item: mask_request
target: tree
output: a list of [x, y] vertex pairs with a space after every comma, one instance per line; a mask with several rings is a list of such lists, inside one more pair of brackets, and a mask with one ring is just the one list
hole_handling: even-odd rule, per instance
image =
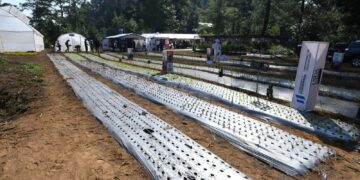
[[[77, 32], [92, 38], [99, 38], [116, 33], [118, 28], [124, 28], [126, 32], [162, 32], [185, 33], [199, 32], [207, 34], [226, 35], [254, 35], [291, 36], [295, 42], [306, 40], [343, 41], [359, 38], [360, 34], [360, 2], [353, 0], [342, 1], [338, 0], [297, 0], [293, 1], [283, 0], [170, 0], [52, 0], [26, 0], [21, 7], [33, 11], [31, 22], [33, 26], [45, 35], [46, 45], [52, 44], [61, 33], [72, 32]], [[212, 28], [199, 25], [199, 21], [213, 24]]]
[[207, 12], [208, 19], [212, 24], [213, 22], [213, 30], [216, 35], [218, 35], [223, 34], [225, 26], [224, 19], [225, 19], [224, 12], [225, 4], [225, 0], [210, 0]]
[[349, 40], [359, 39], [360, 37], [360, 21], [359, 23], [360, 15], [360, 1], [356, 0], [351, 0], [341, 1], [339, 0], [335, 2], [338, 4], [336, 4], [339, 9], [339, 11], [342, 15], [341, 20], [343, 22], [344, 26], [344, 33], [348, 35], [346, 39]]
[[266, 0], [266, 3], [264, 11], [264, 20], [262, 29], [261, 34], [261, 35], [265, 35], [266, 32], [268, 27], [270, 15], [271, 7], [271, 0]]
[[135, 32], [137, 28], [137, 24], [135, 20], [133, 19], [128, 20], [126, 19], [122, 16], [117, 16], [112, 19], [111, 29], [111, 33], [117, 33], [117, 31], [119, 28], [123, 28], [125, 32]]
[[55, 41], [60, 32], [60, 26], [57, 22], [56, 19], [56, 15], [54, 15], [54, 9], [53, 7], [54, 1], [50, 0], [28, 0], [20, 6], [25, 9], [31, 9], [32, 13], [31, 24], [38, 30], [43, 34], [45, 35], [45, 45], [50, 46], [48, 45], [53, 44]]

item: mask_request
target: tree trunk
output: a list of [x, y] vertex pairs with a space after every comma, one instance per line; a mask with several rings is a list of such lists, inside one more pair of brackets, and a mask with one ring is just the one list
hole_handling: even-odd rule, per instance
[[265, 15], [264, 19], [263, 26], [262, 30], [261, 35], [265, 35], [265, 34], [267, 30], [270, 16], [271, 4], [271, 0], [267, 0], [265, 8]]
[[301, 31], [303, 19], [305, 7], [305, 0], [302, 0], [301, 5], [300, 14], [298, 24], [298, 28], [297, 32], [298, 31], [296, 36], [296, 40], [297, 44], [299, 44], [301, 39], [300, 36], [301, 38]]

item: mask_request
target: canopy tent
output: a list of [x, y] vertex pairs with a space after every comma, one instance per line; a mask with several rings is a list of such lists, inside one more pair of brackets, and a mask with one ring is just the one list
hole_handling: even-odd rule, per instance
[[[132, 33], [128, 33], [126, 34], [119, 34], [106, 37], [102, 40], [102, 49], [105, 50], [109, 50], [114, 46], [110, 44], [115, 42], [114, 41], [115, 39], [124, 40], [134, 40], [135, 42], [135, 48], [138, 49], [142, 47], [143, 41], [146, 38], [138, 34]], [[119, 48], [121, 47], [116, 47]]]
[[155, 33], [151, 34], [143, 34], [141, 35], [147, 39], [153, 38], [158, 39], [166, 39], [183, 40], [199, 40], [202, 38], [197, 34], [179, 34], [163, 33]]
[[[87, 40], [85, 37], [80, 34], [76, 33], [66, 33], [68, 34], [63, 34], [58, 37], [57, 41], [60, 43], [61, 47], [60, 51], [63, 52], [65, 52], [66, 48], [66, 44], [65, 44], [67, 40], [69, 40], [70, 48], [69, 46], [69, 51], [71, 52], [76, 51], [76, 46], [80, 46], [80, 51], [86, 51], [85, 42]], [[88, 50], [90, 50], [90, 44], [91, 43], [87, 42]], [[56, 50], [58, 50], [58, 47], [55, 47]]]
[[44, 46], [43, 35], [31, 26], [29, 24], [29, 20], [21, 11], [16, 8], [12, 6], [5, 6], [0, 8], [0, 52], [24, 52], [33, 51], [38, 52], [44, 50]]
[[[174, 42], [179, 41], [185, 42], [186, 41], [190, 42], [193, 41], [197, 40], [201, 40], [201, 37], [197, 34], [182, 34], [164, 33], [154, 33], [150, 34], [142, 34], [142, 36], [146, 38], [145, 43], [145, 45], [147, 49], [148, 52], [153, 51], [157, 49], [160, 50], [162, 49], [158, 47], [161, 47], [166, 39], [174, 41]], [[178, 47], [180, 46], [175, 46]]]
[[145, 37], [141, 36], [142, 35], [131, 33], [127, 33], [129, 34], [120, 34], [106, 37], [105, 39], [118, 39], [116, 38], [123, 39], [145, 39]]

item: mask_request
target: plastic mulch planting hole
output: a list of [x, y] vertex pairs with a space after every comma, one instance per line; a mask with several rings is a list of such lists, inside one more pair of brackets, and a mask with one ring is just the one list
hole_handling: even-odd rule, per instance
[[[130, 73], [119, 70], [109, 65], [103, 66], [93, 61], [74, 61], [85, 67], [86, 67], [108, 79], [127, 88], [131, 89], [140, 95], [153, 101], [160, 103], [177, 112], [190, 117], [236, 146], [257, 158], [262, 160], [274, 167], [290, 175], [302, 175], [312, 168], [319, 162], [324, 160], [335, 153], [324, 146], [291, 134], [270, 125], [231, 111], [207, 102], [190, 95], [166, 86], [158, 84], [152, 81], [144, 79]], [[266, 105], [270, 106], [269, 104], [262, 102]], [[256, 100], [254, 97], [251, 102]]]
[[[248, 94], [240, 92], [209, 83], [173, 74], [168, 74], [158, 77], [153, 77], [158, 81], [181, 87], [195, 92], [195, 93], [217, 99], [230, 105], [249, 112], [255, 115], [259, 115], [260, 118], [266, 118], [274, 122], [308, 131], [324, 137], [342, 141], [357, 141], [360, 136], [360, 132], [358, 128], [353, 125], [334, 119], [330, 119], [308, 113], [303, 113], [293, 108], [263, 99], [248, 95]], [[181, 64], [174, 64], [175, 68], [177, 65], [179, 69], [186, 68], [217, 72], [218, 70], [206, 67], [200, 67]], [[132, 64], [142, 66], [140, 62], [147, 61], [146, 59], [135, 58], [134, 61], [126, 62]], [[168, 80], [164, 82], [163, 77]], [[126, 70], [123, 67], [119, 69]], [[138, 71], [146, 72], [139, 69]], [[110, 53], [115, 56], [117, 54]], [[263, 104], [260, 107], [259, 104]]]
[[152, 134], [154, 131], [151, 129], [144, 129], [144, 132], [148, 134]]
[[[118, 142], [132, 154], [149, 172], [154, 179], [247, 179], [247, 177], [216, 156], [175, 128], [145, 110], [141, 107], [128, 100], [102, 83], [91, 77], [69, 62], [59, 55], [48, 55], [55, 66], [63, 77], [82, 101], [85, 106], [96, 118], [100, 120]], [[101, 66], [97, 66], [99, 71], [107, 67]], [[211, 170], [212, 174], [204, 171], [205, 168]], [[146, 116], [141, 115], [146, 111]], [[188, 145], [193, 147], [189, 149]]]

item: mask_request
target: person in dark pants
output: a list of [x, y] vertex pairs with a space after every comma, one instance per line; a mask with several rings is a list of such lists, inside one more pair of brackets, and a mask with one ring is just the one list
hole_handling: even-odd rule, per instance
[[81, 46], [80, 45], [76, 45], [75, 48], [78, 54], [79, 53], [80, 53]]
[[65, 52], [69, 52], [69, 49], [71, 45], [70, 44], [70, 40], [67, 40], [65, 43], [65, 45], [67, 49], [66, 48]]
[[100, 54], [100, 42], [96, 39], [94, 42], [95, 49], [99, 56]]
[[85, 46], [85, 50], [87, 54], [88, 52], [88, 40], [86, 38], [84, 42]]
[[122, 41], [120, 45], [121, 48], [120, 49], [121, 52], [124, 52], [126, 48], [126, 42]]
[[135, 41], [133, 40], [131, 40], [131, 48], [135, 49], [136, 45]]
[[268, 88], [267, 89], [267, 98], [270, 100], [274, 99], [273, 98], [273, 84], [270, 84]]
[[94, 44], [93, 40], [90, 40], [90, 49], [91, 53], [94, 52]]
[[115, 52], [117, 45], [117, 43], [115, 39], [112, 44], [112, 51]]
[[160, 40], [160, 45], [159, 43], [160, 51], [161, 52], [162, 52], [164, 48], [163, 40]]
[[218, 74], [219, 77], [223, 77], [223, 69], [221, 67]]

